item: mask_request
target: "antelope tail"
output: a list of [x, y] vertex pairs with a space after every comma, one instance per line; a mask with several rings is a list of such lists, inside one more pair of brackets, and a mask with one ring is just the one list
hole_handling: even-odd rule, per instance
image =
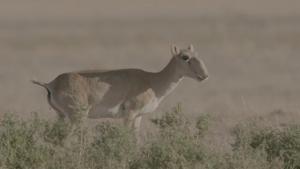
[[40, 86], [46, 89], [47, 91], [48, 89], [48, 87], [46, 83], [40, 82], [35, 80], [31, 80], [32, 83]]

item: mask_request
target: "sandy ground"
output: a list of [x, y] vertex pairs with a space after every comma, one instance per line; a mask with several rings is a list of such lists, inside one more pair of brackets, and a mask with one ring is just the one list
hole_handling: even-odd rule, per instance
[[[162, 112], [168, 110], [177, 103], [182, 103], [186, 114], [193, 118], [204, 113], [212, 114], [213, 122], [217, 129], [213, 131], [216, 137], [222, 138], [225, 131], [241, 120], [254, 115], [262, 115], [278, 109], [284, 110], [287, 114], [280, 114], [280, 118], [289, 121], [299, 121], [300, 83], [300, 1], [265, 0], [241, 1], [234, 0], [214, 1], [203, 0], [195, 1], [127, 1], [63, 0], [43, 1], [29, 0], [25, 1], [15, 0], [0, 0], [0, 112], [14, 112], [20, 114], [27, 115], [31, 112], [38, 112], [45, 117], [54, 117], [55, 113], [49, 109], [46, 99], [46, 92], [30, 83], [31, 78], [47, 82], [51, 80], [61, 73], [77, 70], [94, 69], [114, 69], [135, 67], [150, 71], [158, 71], [164, 67], [170, 58], [169, 45], [175, 43], [185, 48], [191, 42], [205, 62], [210, 73], [210, 79], [203, 83], [199, 83], [190, 79], [184, 80], [179, 86], [160, 106], [158, 112]], [[148, 115], [148, 119], [156, 115]]]

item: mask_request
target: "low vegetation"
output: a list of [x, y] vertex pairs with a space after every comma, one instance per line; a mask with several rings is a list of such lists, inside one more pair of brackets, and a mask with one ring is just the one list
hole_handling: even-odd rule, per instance
[[0, 168], [3, 169], [277, 169], [300, 169], [300, 125], [289, 125], [278, 127], [271, 126], [266, 127], [259, 125], [256, 120], [245, 122], [238, 125], [233, 129], [232, 134], [234, 140], [232, 144], [232, 151], [228, 152], [219, 152], [211, 151], [203, 140], [209, 126], [209, 116], [205, 115], [198, 118], [196, 122], [189, 121], [181, 112], [180, 106], [178, 106], [171, 111], [166, 113], [159, 118], [151, 120], [158, 132], [149, 133], [149, 136], [144, 143], [138, 144], [131, 130], [118, 124], [108, 123], [102, 123], [92, 128], [84, 125], [79, 125], [73, 130], [67, 123], [62, 121], [48, 122], [40, 118], [35, 113], [30, 120], [23, 120], [11, 114], [6, 114], [3, 118], [0, 125]]

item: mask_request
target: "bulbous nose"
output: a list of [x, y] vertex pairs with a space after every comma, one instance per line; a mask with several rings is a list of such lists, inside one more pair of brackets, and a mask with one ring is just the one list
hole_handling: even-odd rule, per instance
[[206, 80], [208, 77], [208, 75], [204, 74], [206, 75], [198, 75], [197, 79], [200, 81]]
[[200, 64], [201, 64], [202, 72], [202, 76], [206, 78], [208, 78], [208, 71], [203, 61], [201, 61]]
[[201, 77], [204, 79], [204, 80], [208, 78], [208, 75], [206, 74]]

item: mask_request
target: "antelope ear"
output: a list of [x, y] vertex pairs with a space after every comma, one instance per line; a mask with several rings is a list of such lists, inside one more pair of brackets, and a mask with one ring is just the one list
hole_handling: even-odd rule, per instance
[[188, 49], [190, 52], [194, 52], [194, 48], [192, 44], [191, 43], [188, 47]]
[[179, 54], [179, 50], [177, 46], [173, 44], [171, 46], [171, 53], [174, 57], [175, 56]]

